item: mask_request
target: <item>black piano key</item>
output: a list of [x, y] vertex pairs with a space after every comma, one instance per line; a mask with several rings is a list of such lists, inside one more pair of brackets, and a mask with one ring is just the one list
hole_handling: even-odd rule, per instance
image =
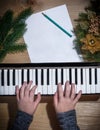
[[97, 84], [97, 68], [95, 68], [95, 84]]
[[24, 82], [24, 69], [22, 69], [21, 74], [21, 78], [22, 76], [21, 80], [21, 84], [25, 83]]
[[[10, 72], [8, 68], [7, 73], [7, 86], [10, 86]], [[11, 80], [12, 80], [12, 79], [11, 78]]]
[[63, 75], [63, 69], [61, 69], [61, 84], [64, 85], [64, 81], [63, 78], [64, 80]]
[[81, 73], [80, 71], [81, 75], [80, 73], [81, 77], [81, 84], [83, 84], [83, 69], [81, 67]]
[[16, 78], [15, 77], [15, 69], [13, 69], [13, 85], [17, 85], [15, 83]]
[[47, 69], [47, 85], [49, 85], [50, 84], [49, 79], [50, 78], [49, 75], [49, 69]]
[[38, 85], [38, 71], [39, 70], [35, 69], [35, 84]]
[[92, 84], [92, 72], [90, 67], [89, 70], [89, 84]]
[[28, 68], [27, 70], [27, 83], [29, 83], [30, 79], [30, 72]]
[[44, 71], [45, 70], [41, 69], [41, 85], [44, 85]]
[[59, 84], [58, 83], [58, 71], [59, 70], [55, 69], [55, 85]]
[[78, 80], [77, 73], [77, 69], [75, 67], [75, 83], [77, 86], [77, 78]]
[[77, 68], [75, 68], [75, 83], [77, 86], [77, 78], [78, 80], [77, 73]]
[[1, 85], [4, 86], [4, 70], [2, 68], [1, 75]]
[[70, 85], [72, 82], [72, 71], [70, 67], [69, 69], [69, 79]]

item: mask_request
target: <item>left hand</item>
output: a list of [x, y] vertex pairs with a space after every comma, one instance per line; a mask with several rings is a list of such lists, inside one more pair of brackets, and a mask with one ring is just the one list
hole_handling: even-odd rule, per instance
[[39, 103], [41, 99], [41, 96], [39, 92], [37, 95], [36, 101], [34, 98], [36, 87], [37, 86], [35, 86], [30, 89], [31, 85], [32, 85], [32, 81], [31, 81], [27, 84], [28, 83], [24, 82], [20, 89], [18, 88], [20, 87], [16, 86], [16, 94], [18, 106], [18, 109], [31, 115], [33, 115], [36, 110]]

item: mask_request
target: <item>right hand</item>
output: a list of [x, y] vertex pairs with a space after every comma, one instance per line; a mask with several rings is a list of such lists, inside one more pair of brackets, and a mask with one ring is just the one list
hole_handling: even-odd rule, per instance
[[58, 84], [57, 90], [54, 96], [54, 104], [55, 110], [57, 113], [66, 112], [72, 110], [74, 110], [76, 105], [80, 98], [82, 93], [81, 89], [77, 95], [76, 97], [75, 90], [75, 84], [70, 85], [68, 81], [65, 83], [65, 87], [64, 92], [61, 84]]

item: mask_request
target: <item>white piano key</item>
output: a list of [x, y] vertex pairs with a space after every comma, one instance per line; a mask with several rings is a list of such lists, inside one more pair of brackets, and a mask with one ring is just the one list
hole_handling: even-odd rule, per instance
[[[15, 73], [15, 85], [19, 85], [19, 77], [18, 70], [16, 68]], [[20, 87], [21, 86], [19, 86], [19, 87]]]
[[75, 83], [75, 68], [72, 68], [72, 83]]
[[64, 91], [66, 80], [67, 82], [67, 70], [65, 69], [63, 69], [63, 85], [62, 86]]
[[10, 72], [10, 80], [9, 91], [9, 95], [15, 95], [15, 86], [13, 86], [13, 70], [11, 68], [9, 72]]
[[82, 88], [82, 94], [85, 94], [86, 92], [86, 86], [87, 88], [86, 84], [87, 86], [86, 81], [86, 71], [84, 67], [83, 69], [83, 84], [81, 84]]
[[22, 85], [22, 72], [20, 68], [18, 71], [18, 84], [20, 88]]
[[82, 91], [81, 84], [81, 69], [79, 67], [77, 70], [77, 80], [78, 78], [76, 88], [76, 93], [78, 93], [81, 89]]
[[38, 81], [37, 92], [42, 94], [42, 90], [41, 79], [41, 69], [38, 69]]
[[29, 69], [29, 75], [30, 79], [28, 80], [33, 81], [33, 70], [31, 69]]
[[0, 86], [0, 95], [4, 95], [4, 86]]
[[52, 91], [53, 89], [52, 93], [53, 95], [56, 91], [57, 89], [56, 80], [55, 82], [56, 78], [55, 69], [50, 70], [52, 71], [51, 79], [52, 81]]
[[44, 82], [44, 86], [48, 85], [47, 84], [47, 69], [44, 69], [44, 78], [43, 76], [44, 81], [42, 82]]
[[70, 80], [69, 75], [69, 68], [66, 69], [67, 79], [65, 80], [69, 81]]
[[94, 93], [95, 93], [95, 68], [91, 68], [91, 70], [92, 76], [91, 74], [92, 81], [90, 82], [92, 82], [90, 86], [91, 88], [91, 94]]
[[61, 83], [61, 69], [59, 69], [61, 68], [57, 69], [58, 73], [58, 78], [57, 76], [58, 80], [58, 83]]
[[51, 77], [52, 83], [51, 81], [52, 85], [51, 83], [52, 87], [54, 85], [56, 85], [56, 75], [55, 71], [57, 70], [53, 69], [52, 70], [52, 76], [51, 74], [52, 79]]
[[35, 69], [33, 69], [32, 72], [32, 77], [33, 85], [36, 85], [35, 81], [36, 81], [35, 73]]
[[[29, 69], [29, 81], [33, 81], [34, 83], [33, 78], [33, 70], [31, 69]], [[30, 86], [30, 89], [34, 86], [32, 82], [31, 88]]]
[[7, 86], [7, 70], [5, 68], [4, 73], [4, 86]]
[[[32, 80], [33, 82], [32, 87], [36, 85], [35, 81], [36, 81], [35, 73], [35, 69], [32, 69], [32, 74], [31, 72]], [[36, 87], [35, 94], [36, 96], [38, 92]], [[37, 85], [37, 87], [38, 87], [38, 86]]]
[[8, 90], [9, 92], [9, 86], [7, 84], [7, 70], [4, 70], [4, 95], [9, 95]]
[[91, 87], [89, 83], [89, 75], [90, 77], [89, 72], [89, 68], [86, 68], [86, 93], [89, 94], [91, 93]]
[[100, 93], [100, 68], [97, 68], [97, 80], [96, 89], [96, 93]]
[[[86, 78], [86, 72], [85, 68], [80, 68], [78, 68], [77, 71], [77, 77], [78, 75], [77, 80], [77, 86], [76, 84], [77, 89], [77, 93], [81, 90], [82, 90], [82, 94], [86, 94], [87, 93], [87, 89]], [[82, 74], [84, 75], [81, 75], [81, 69], [82, 69], [83, 73]], [[83, 85], [81, 82], [81, 78], [82, 78], [83, 82]], [[81, 77], [81, 76], [82, 76], [82, 77]]]
[[27, 81], [27, 69], [24, 69], [24, 81], [28, 82]]
[[49, 85], [47, 86], [48, 88], [48, 93], [46, 94], [51, 95], [53, 94], [54, 85], [52, 84], [54, 84], [54, 80], [52, 76], [53, 76], [53, 70], [51, 69], [49, 69]]
[[47, 69], [44, 69], [43, 72], [43, 82], [42, 89], [43, 91], [42, 90], [43, 95], [46, 95], [48, 93], [47, 80]]
[[63, 69], [63, 79], [64, 85], [66, 83], [67, 79], [67, 73], [66, 69]]
[[4, 86], [1, 85], [1, 71], [3, 70], [0, 70], [0, 95], [4, 95]]

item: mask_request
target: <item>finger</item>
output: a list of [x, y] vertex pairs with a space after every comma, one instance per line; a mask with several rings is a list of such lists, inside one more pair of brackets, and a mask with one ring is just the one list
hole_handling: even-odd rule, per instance
[[19, 100], [19, 86], [16, 86], [16, 96], [18, 102]]
[[75, 84], [72, 84], [71, 87], [71, 99], [73, 100], [74, 99], [76, 94], [75, 93]]
[[58, 95], [57, 91], [54, 95], [53, 100], [55, 109], [57, 107], [58, 101]]
[[34, 102], [34, 113], [36, 109], [41, 100], [41, 94], [39, 92], [36, 99]]
[[28, 98], [29, 94], [30, 88], [33, 82], [31, 80], [25, 88], [25, 96], [27, 96]]
[[33, 82], [32, 79], [28, 84], [27, 88], [29, 88], [30, 89]]
[[82, 94], [82, 91], [80, 90], [75, 98], [73, 102], [74, 104], [75, 105], [79, 100]]
[[69, 82], [68, 80], [65, 84], [65, 88], [64, 93], [65, 93], [65, 97], [69, 98], [70, 96], [71, 91], [71, 87], [69, 83]]
[[29, 93], [30, 99], [34, 100], [34, 97], [37, 86], [33, 86], [31, 90], [30, 91], [30, 95]]
[[63, 95], [63, 89], [61, 83], [59, 83], [57, 88], [58, 98], [59, 100], [62, 99]]
[[27, 83], [25, 81], [19, 91], [19, 95], [21, 99], [22, 98], [24, 97], [25, 89], [26, 85], [27, 87]]

